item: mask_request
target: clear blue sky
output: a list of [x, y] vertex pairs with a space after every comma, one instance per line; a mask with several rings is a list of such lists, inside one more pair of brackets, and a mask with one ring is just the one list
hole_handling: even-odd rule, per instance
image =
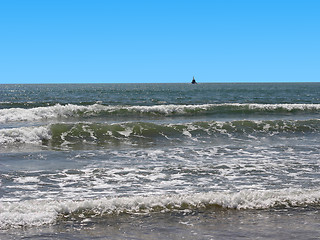
[[0, 0], [0, 83], [72, 83], [145, 82], [190, 82], [194, 75], [199, 82], [298, 82], [320, 81], [320, 0], [203, 0], [187, 1], [163, 0], [159, 1], [145, 0]]

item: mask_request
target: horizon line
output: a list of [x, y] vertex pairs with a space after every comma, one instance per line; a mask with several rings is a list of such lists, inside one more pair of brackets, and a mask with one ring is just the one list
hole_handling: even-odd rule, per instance
[[[63, 85], [72, 84], [120, 84], [191, 84], [191, 82], [66, 82], [62, 83], [58, 82], [51, 82], [47, 83], [0, 83], [0, 85], [41, 85], [39, 84], [46, 85], [50, 85], [59, 84]], [[256, 84], [263, 83], [261, 84], [272, 83], [320, 83], [320, 81], [291, 81], [293, 82], [285, 81], [275, 81], [255, 82], [251, 81], [227, 82], [198, 82], [197, 80], [197, 84], [203, 84], [210, 83], [225, 84], [248, 83], [252, 83]], [[192, 84], [195, 85], [197, 85], [196, 84]]]

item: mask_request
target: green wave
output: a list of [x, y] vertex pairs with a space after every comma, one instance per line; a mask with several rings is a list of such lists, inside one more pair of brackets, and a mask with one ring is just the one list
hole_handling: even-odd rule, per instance
[[71, 145], [75, 144], [84, 146], [89, 144], [102, 145], [110, 144], [113, 145], [121, 145], [125, 144], [134, 145], [148, 145], [162, 142], [166, 143], [177, 143], [187, 141], [210, 141], [217, 138], [222, 137], [226, 138], [235, 137], [245, 138], [255, 136], [271, 136], [279, 134], [285, 134], [289, 136], [294, 136], [306, 134], [320, 133], [320, 119], [311, 119], [309, 120], [267, 120], [263, 121], [251, 120], [243, 120], [226, 122], [208, 121], [174, 124], [159, 124], [148, 122], [131, 122], [108, 124], [110, 123], [87, 123], [83, 122], [75, 123], [64, 123], [52, 124], [44, 126], [0, 129], [0, 144], [11, 144], [20, 143], [41, 144], [55, 146]]
[[186, 139], [196, 139], [235, 135], [240, 135], [279, 134], [283, 133], [292, 134], [317, 133], [320, 132], [320, 120], [287, 120], [265, 121], [260, 121], [240, 120], [242, 121], [220, 122], [211, 121], [207, 122], [197, 122], [182, 124], [159, 124], [144, 122], [135, 122], [116, 124], [99, 123], [53, 124], [50, 129], [51, 134], [51, 138], [50, 142], [56, 145], [78, 143], [113, 144], [123, 144], [127, 143], [134, 144], [148, 144], [160, 141], [182, 141]]

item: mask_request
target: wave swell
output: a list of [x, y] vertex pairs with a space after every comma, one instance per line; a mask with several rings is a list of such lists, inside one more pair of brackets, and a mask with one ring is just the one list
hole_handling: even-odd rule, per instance
[[187, 123], [183, 124], [158, 124], [147, 122], [131, 122], [110, 124], [104, 123], [64, 123], [35, 127], [25, 127], [0, 130], [0, 144], [21, 143], [37, 143], [50, 144], [55, 146], [59, 145], [68, 144], [90, 143], [95, 144], [120, 144], [124, 143], [139, 144], [161, 141], [176, 140], [182, 141], [187, 139], [194, 140], [205, 139], [213, 137], [226, 136], [226, 137], [235, 136], [261, 135], [292, 134], [320, 133], [320, 120], [314, 119], [312, 120], [270, 120], [262, 121], [244, 120], [225, 122], [208, 121]]
[[54, 106], [30, 108], [31, 109], [20, 108], [0, 109], [0, 123], [23, 121], [38, 121], [52, 119], [75, 117], [73, 118], [90, 117], [105, 117], [120, 116], [127, 117], [160, 116], [181, 116], [227, 114], [268, 114], [272, 113], [276, 114], [295, 113], [309, 113], [320, 114], [320, 104], [251, 104], [229, 103], [225, 103], [223, 104], [213, 104], [191, 105], [165, 105], [143, 106], [108, 106], [99, 104], [95, 104], [87, 106], [75, 105], [71, 104], [63, 105], [58, 104]]

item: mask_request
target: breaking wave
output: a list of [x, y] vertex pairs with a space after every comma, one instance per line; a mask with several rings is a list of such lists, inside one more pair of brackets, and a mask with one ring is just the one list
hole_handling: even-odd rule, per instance
[[26, 127], [7, 129], [1, 129], [0, 132], [0, 144], [25, 143], [36, 144], [41, 144], [43, 141], [51, 139], [50, 128], [50, 126], [41, 126], [39, 127]]
[[29, 109], [23, 108], [0, 109], [0, 123], [20, 121], [37, 121], [51, 119], [75, 117], [73, 118], [88, 117], [106, 117], [119, 116], [128, 117], [159, 116], [181, 116], [227, 114], [254, 114], [259, 113], [263, 114], [278, 113], [290, 113], [303, 112], [319, 114], [320, 112], [320, 104], [251, 104], [229, 103], [225, 103], [223, 104], [213, 104], [191, 105], [165, 105], [143, 106], [122, 106], [118, 105], [112, 106], [108, 106], [99, 104], [95, 104], [87, 106], [70, 104], [64, 105], [57, 104], [53, 106], [30, 108]]
[[82, 221], [86, 219], [92, 219], [109, 215], [128, 214], [163, 213], [177, 211], [190, 212], [202, 210], [213, 210], [217, 211], [225, 209], [254, 209], [285, 208], [314, 206], [319, 206], [320, 202], [320, 193], [319, 189], [284, 189], [280, 190], [243, 190], [239, 192], [219, 192], [193, 193], [186, 195], [165, 195], [143, 196], [119, 197], [112, 198], [90, 199], [76, 201], [72, 200], [30, 200], [15, 202], [0, 202], [0, 229], [5, 229], [30, 226], [39, 226], [47, 224], [53, 224], [65, 220]]
[[179, 124], [159, 124], [144, 122], [130, 122], [109, 124], [105, 123], [62, 123], [36, 127], [25, 127], [0, 130], [0, 144], [21, 143], [40, 143], [56, 145], [84, 143], [105, 144], [116, 144], [127, 143], [136, 144], [160, 141], [191, 139], [193, 140], [197, 139], [233, 135], [243, 136], [263, 134], [272, 135], [286, 133], [291, 134], [320, 133], [320, 120], [314, 119], [312, 120], [267, 120], [263, 121], [253, 120], [244, 120], [225, 122], [208, 121]]

